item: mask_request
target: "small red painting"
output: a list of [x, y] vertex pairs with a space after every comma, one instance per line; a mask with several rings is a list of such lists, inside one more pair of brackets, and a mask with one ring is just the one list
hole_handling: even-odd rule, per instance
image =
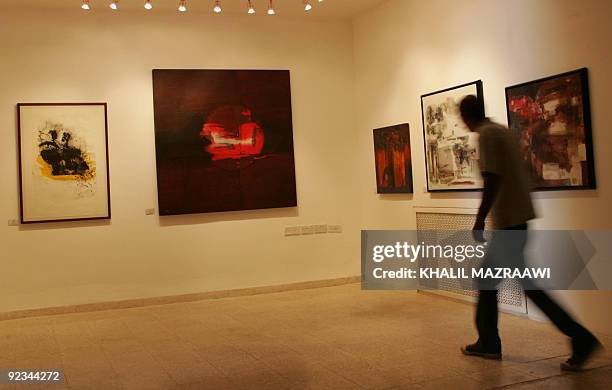
[[377, 189], [378, 193], [413, 193], [409, 124], [403, 124], [374, 130], [375, 162], [376, 167]]

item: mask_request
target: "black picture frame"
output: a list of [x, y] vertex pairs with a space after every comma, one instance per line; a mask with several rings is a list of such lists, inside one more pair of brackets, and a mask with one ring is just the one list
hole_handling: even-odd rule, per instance
[[[27, 224], [78, 221], [105, 220], [111, 219], [110, 177], [109, 160], [108, 133], [108, 108], [106, 102], [64, 103], [57, 103], [17, 103], [16, 107], [17, 115], [17, 139], [18, 161], [20, 224]], [[24, 212], [25, 200], [24, 175], [23, 168], [24, 170], [23, 151], [22, 153], [23, 143], [22, 136], [25, 130], [22, 125], [22, 120], [24, 116], [21, 108], [30, 107], [60, 107], [62, 106], [72, 107], [77, 106], [99, 106], [103, 107], [104, 117], [104, 141], [103, 145], [104, 147], [106, 178], [105, 182], [106, 188], [105, 200], [106, 208], [106, 212], [100, 215], [79, 217], [27, 219]]]
[[[514, 85], [505, 88], [507, 120], [510, 129], [519, 132], [519, 137], [523, 146], [523, 157], [529, 166], [534, 191], [592, 190], [597, 188], [594, 154], [588, 73], [587, 67], [570, 71]], [[538, 161], [538, 147], [533, 140], [539, 138], [533, 135], [535, 130], [541, 134], [543, 129], [548, 129], [549, 136], [544, 135], [544, 143], [556, 136], [563, 143], [567, 142], [564, 150], [569, 156], [572, 151], [571, 140], [569, 134], [564, 142], [565, 135], [551, 135], [547, 110], [543, 105], [547, 98], [556, 99], [564, 99], [571, 102], [579, 98], [581, 104], [569, 103], [570, 109], [566, 103], [562, 112], [568, 124], [572, 117], [581, 119], [578, 123], [578, 127], [583, 126], [584, 130], [584, 151], [577, 154], [583, 153], [585, 160], [580, 162], [581, 168], [580, 180], [587, 179], [583, 184], [571, 185], [572, 178], [548, 179], [541, 177], [538, 168], [534, 168], [533, 160]], [[532, 109], [537, 109], [536, 113], [529, 114], [534, 120], [537, 116], [539, 121], [528, 126], [521, 122], [520, 113], [516, 112], [527, 104], [533, 104]], [[571, 181], [569, 185], [554, 184], [567, 180]], [[516, 100], [518, 96], [525, 97], [522, 103]], [[575, 88], [579, 88], [579, 96], [572, 95], [578, 92]], [[527, 156], [527, 146], [532, 153]], [[550, 185], [541, 185], [547, 181]], [[582, 148], [579, 143], [577, 151]], [[567, 94], [563, 95], [564, 89]], [[542, 177], [544, 171], [542, 167]]]
[[[483, 113], [485, 112], [484, 103], [483, 83], [481, 79], [475, 81], [466, 83], [421, 95], [421, 105], [423, 132], [423, 141], [426, 171], [425, 176], [427, 187], [427, 192], [477, 192], [483, 190], [483, 185], [476, 162], [473, 162], [473, 169], [477, 174], [476, 183], [472, 185], [459, 185], [455, 188], [451, 187], [447, 188], [433, 188], [430, 178], [430, 172], [432, 168], [433, 162], [430, 157], [430, 152], [428, 148], [428, 141], [425, 102], [427, 98], [437, 95], [441, 95], [458, 89], [462, 89], [473, 85]], [[463, 131], [470, 132], [463, 123]], [[478, 145], [473, 145], [477, 154]]]

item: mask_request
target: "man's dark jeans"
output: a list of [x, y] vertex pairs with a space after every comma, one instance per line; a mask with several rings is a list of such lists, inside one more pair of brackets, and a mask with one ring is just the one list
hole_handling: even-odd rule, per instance
[[[498, 330], [498, 319], [497, 296], [498, 288], [497, 283], [491, 283], [484, 281], [479, 281], [479, 295], [476, 313], [476, 324], [479, 335], [478, 343], [482, 349], [488, 352], [501, 352], [501, 341]], [[575, 321], [569, 314], [543, 291], [535, 289], [533, 285], [523, 285], [526, 294], [533, 302], [554, 324], [560, 331], [572, 339], [572, 345], [575, 351], [580, 350], [581, 344], [591, 340], [595, 337], [586, 329]], [[503, 243], [497, 242], [494, 234], [488, 252], [503, 251], [503, 256], [497, 256], [493, 253], [488, 253], [482, 265], [483, 268], [490, 267], [517, 267], [521, 268], [525, 266], [524, 251], [527, 240], [528, 230], [527, 223], [503, 229], [517, 231], [510, 234], [513, 239], [507, 240], [502, 239]]]

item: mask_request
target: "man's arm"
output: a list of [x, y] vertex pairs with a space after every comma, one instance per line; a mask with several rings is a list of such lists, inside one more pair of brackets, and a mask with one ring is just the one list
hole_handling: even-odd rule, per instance
[[482, 199], [473, 229], [475, 232], [475, 237], [477, 241], [483, 241], [482, 232], [485, 227], [485, 220], [491, 209], [499, 190], [500, 184], [500, 177], [496, 174], [485, 172], [481, 172], [484, 180], [484, 190]]

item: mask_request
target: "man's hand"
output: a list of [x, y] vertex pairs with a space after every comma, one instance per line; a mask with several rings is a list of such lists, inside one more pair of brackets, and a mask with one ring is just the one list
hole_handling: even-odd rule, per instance
[[484, 182], [484, 185], [482, 201], [476, 218], [476, 222], [473, 228], [473, 237], [478, 242], [485, 242], [484, 236], [485, 222], [486, 217], [491, 209], [497, 194], [500, 187], [500, 179], [499, 175], [483, 171], [482, 174]]
[[485, 222], [484, 218], [477, 217], [475, 224], [473, 228], [473, 236], [476, 242], [485, 242], [484, 236]]

